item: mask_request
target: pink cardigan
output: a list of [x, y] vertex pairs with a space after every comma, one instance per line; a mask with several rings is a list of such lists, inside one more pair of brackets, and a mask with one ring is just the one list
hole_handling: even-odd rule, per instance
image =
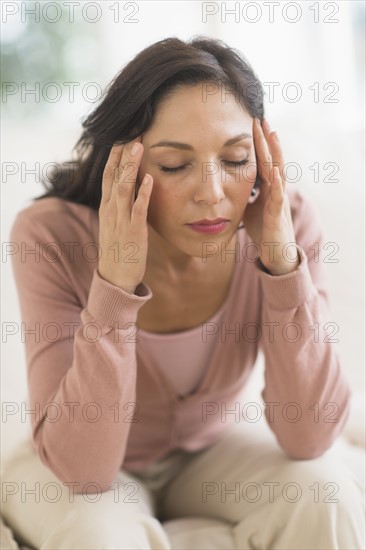
[[[350, 387], [325, 327], [330, 318], [325, 274], [322, 262], [323, 234], [312, 203], [297, 190], [288, 189], [297, 244], [302, 254], [301, 264], [295, 272], [281, 276], [273, 276], [265, 272], [253, 258], [254, 248], [246, 248], [250, 241], [245, 229], [239, 229], [240, 249], [224, 311], [219, 323], [206, 322], [202, 327], [202, 341], [214, 340], [209, 363], [195, 393], [180, 398], [163, 372], [153, 361], [135, 325], [138, 311], [152, 296], [152, 290], [142, 282], [132, 296], [100, 277], [97, 269], [98, 213], [88, 207], [56, 198], [37, 200], [18, 213], [12, 226], [10, 239], [14, 244], [12, 263], [21, 312], [26, 354], [31, 416], [33, 446], [42, 461], [63, 482], [78, 482], [75, 492], [91, 481], [99, 484], [102, 491], [109, 490], [121, 468], [134, 472], [166, 456], [175, 449], [197, 451], [215, 442], [229, 426], [240, 419], [230, 412], [237, 407], [238, 397], [249, 378], [260, 346], [265, 355], [265, 386], [261, 393], [264, 403], [259, 403], [280, 447], [291, 459], [309, 459], [323, 454], [342, 431], [350, 412]], [[315, 252], [319, 246], [320, 258]]]

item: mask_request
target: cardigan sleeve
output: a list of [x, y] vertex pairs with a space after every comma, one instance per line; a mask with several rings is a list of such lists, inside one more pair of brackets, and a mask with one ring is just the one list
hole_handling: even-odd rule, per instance
[[[72, 274], [83, 276], [77, 265], [72, 265], [61, 238], [64, 234], [74, 236], [74, 241], [80, 240], [80, 235], [71, 233], [68, 217], [54, 217], [50, 211], [41, 217], [29, 215], [19, 212], [12, 226], [10, 237], [17, 253], [12, 255], [12, 265], [21, 313], [26, 356], [29, 400], [33, 447], [42, 461], [61, 481], [75, 483], [75, 493], [81, 493], [86, 483], [96, 483], [99, 490], [104, 491], [109, 489], [122, 465], [132, 421], [136, 398], [136, 361], [134, 328], [139, 308], [152, 296], [151, 289], [141, 282], [133, 296], [104, 280], [95, 266], [86, 306], [82, 306], [74, 287]], [[53, 254], [55, 242], [59, 245], [59, 255]]]
[[314, 207], [306, 196], [297, 192], [291, 192], [291, 210], [297, 247], [301, 257], [300, 265], [294, 272], [280, 276], [273, 276], [261, 268], [260, 261], [255, 262], [262, 288], [261, 321], [264, 330], [261, 345], [265, 356], [264, 388], [261, 394], [264, 402], [266, 420], [283, 450], [291, 459], [311, 459], [324, 453], [341, 433], [350, 413], [351, 391], [334, 345], [339, 339], [338, 326], [331, 318], [326, 276], [323, 260], [324, 237], [318, 215]]

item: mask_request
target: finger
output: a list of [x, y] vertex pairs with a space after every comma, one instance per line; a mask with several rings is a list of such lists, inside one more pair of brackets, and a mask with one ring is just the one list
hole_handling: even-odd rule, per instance
[[[121, 176], [120, 183], [125, 183], [128, 187], [130, 191], [130, 197], [129, 212], [130, 214], [137, 195], [136, 190], [138, 173], [140, 164], [142, 159], [144, 148], [141, 144], [142, 142], [140, 135], [137, 139], [130, 143], [130, 147], [126, 149], [126, 153], [125, 157], [121, 159]], [[138, 151], [132, 152], [134, 149], [135, 143], [137, 143], [139, 147]]]
[[153, 179], [151, 175], [147, 173], [144, 177], [142, 181], [139, 189], [138, 194], [132, 209], [131, 218], [131, 224], [135, 227], [145, 227], [147, 219], [148, 208], [152, 190], [153, 184]]
[[267, 142], [268, 144], [270, 140], [269, 138], [271, 131], [269, 124], [266, 118], [264, 116], [262, 122], [261, 128], [262, 126], [262, 130], [266, 138]]
[[[279, 166], [279, 162], [274, 158], [273, 153], [273, 140], [275, 132], [272, 132], [267, 119], [263, 116], [262, 125], [262, 130], [266, 140], [267, 144], [271, 157], [272, 160], [270, 170], [270, 182], [272, 183], [274, 180], [274, 176], [273, 167], [275, 166]], [[282, 174], [282, 169], [281, 172]]]
[[283, 187], [286, 188], [286, 182], [284, 174], [284, 158], [278, 136], [277, 132], [272, 132], [269, 125], [267, 119], [263, 118], [263, 131], [270, 148], [270, 152], [272, 157], [272, 162], [273, 166], [278, 166], [282, 180]]
[[[112, 188], [111, 197], [111, 201], [117, 210], [118, 216], [128, 217], [129, 220], [134, 199], [134, 191], [139, 164], [141, 160], [143, 152], [143, 145], [137, 140], [133, 140], [124, 147], [118, 169], [117, 178]], [[139, 147], [135, 153], [134, 147], [137, 143]]]
[[253, 131], [258, 167], [259, 172], [262, 180], [268, 184], [274, 179], [271, 176], [271, 171], [272, 159], [268, 143], [261, 127], [259, 120], [254, 118]]
[[102, 187], [101, 204], [107, 203], [110, 199], [114, 180], [116, 171], [119, 165], [124, 145], [113, 145], [110, 151], [103, 173], [102, 183]]
[[273, 164], [279, 167], [279, 171], [281, 178], [283, 189], [285, 193], [286, 187], [287, 183], [286, 181], [284, 168], [285, 164], [284, 157], [282, 149], [277, 132], [272, 132], [271, 137], [271, 148], [272, 154]]
[[279, 168], [276, 166], [273, 171], [274, 180], [270, 190], [271, 199], [268, 207], [270, 215], [276, 218], [280, 216], [282, 211], [283, 205], [283, 190], [281, 177], [279, 172]]

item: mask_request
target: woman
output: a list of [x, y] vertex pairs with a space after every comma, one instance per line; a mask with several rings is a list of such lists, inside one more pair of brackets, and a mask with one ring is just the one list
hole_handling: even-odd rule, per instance
[[[138, 54], [113, 81], [103, 101], [83, 124], [84, 131], [78, 143], [79, 160], [53, 175], [51, 189], [18, 214], [10, 239], [27, 250], [39, 243], [39, 254], [12, 257], [24, 326], [39, 326], [39, 338], [26, 338], [30, 399], [33, 449], [26, 445], [5, 472], [5, 480], [41, 481], [39, 506], [18, 494], [7, 497], [3, 514], [25, 540], [37, 548], [171, 548], [163, 521], [188, 516], [221, 519], [227, 526], [231, 548], [362, 548], [363, 492], [346, 456], [349, 449], [338, 439], [349, 415], [351, 391], [324, 326], [327, 322], [328, 298], [323, 268], [313, 250], [324, 238], [310, 202], [297, 191], [286, 189], [283, 154], [277, 135], [264, 119], [263, 88], [244, 57], [220, 41], [199, 37], [187, 42], [171, 38], [155, 43]], [[257, 420], [246, 418], [239, 398], [261, 347], [265, 357], [265, 387], [262, 393], [267, 432], [260, 428], [261, 404], [253, 404]], [[56, 487], [56, 504], [45, 495], [44, 487]], [[207, 533], [201, 544], [214, 547]]]

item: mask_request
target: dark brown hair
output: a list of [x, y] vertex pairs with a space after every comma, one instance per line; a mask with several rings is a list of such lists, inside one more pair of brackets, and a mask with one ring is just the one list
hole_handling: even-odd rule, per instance
[[[82, 123], [83, 131], [73, 150], [77, 158], [54, 168], [46, 181], [43, 177], [41, 181], [47, 192], [33, 199], [38, 200], [49, 197], [59, 197], [69, 201], [86, 205], [95, 210], [99, 210], [103, 171], [113, 143], [127, 143], [148, 130], [152, 124], [158, 105], [179, 86], [203, 83], [219, 86], [235, 94], [236, 99], [251, 116], [262, 120], [264, 113], [263, 99], [264, 93], [261, 83], [241, 52], [226, 45], [223, 41], [206, 37], [200, 35], [186, 42], [175, 37], [171, 37], [154, 43], [140, 52], [117, 74], [108, 87], [103, 100]], [[258, 175], [255, 186], [260, 184]]]

